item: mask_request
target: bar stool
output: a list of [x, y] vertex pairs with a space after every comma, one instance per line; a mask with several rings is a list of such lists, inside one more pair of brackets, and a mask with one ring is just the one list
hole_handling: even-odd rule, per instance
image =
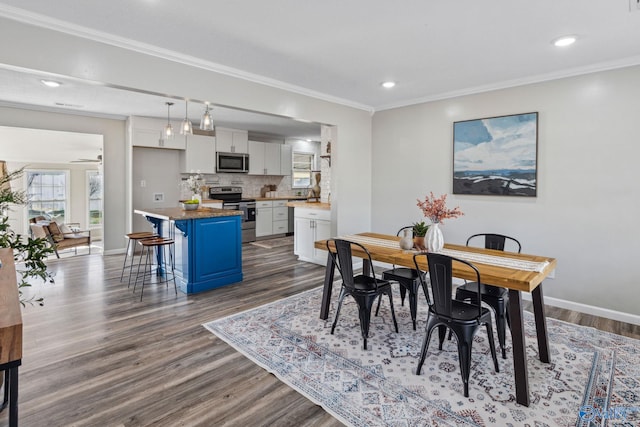
[[175, 292], [177, 296], [177, 288], [174, 267], [175, 262], [174, 255], [174, 240], [160, 237], [144, 239], [138, 241], [142, 248], [135, 280], [133, 292], [135, 293], [137, 282], [140, 276], [140, 269], [142, 265], [142, 258], [145, 258], [144, 270], [142, 272], [142, 283], [140, 300], [142, 300], [146, 278], [148, 277], [150, 282], [153, 275], [153, 266], [154, 262], [153, 257], [156, 256], [158, 261], [155, 271], [155, 275], [159, 278], [164, 274], [164, 280], [158, 279], [156, 284], [166, 283], [168, 289], [168, 281], [173, 280]]
[[[129, 267], [129, 272], [128, 287], [130, 286], [130, 282], [133, 268], [135, 251], [135, 243], [142, 239], [158, 237], [156, 233], [146, 231], [144, 232], [135, 232], [126, 234], [125, 236], [128, 240], [124, 259], [122, 268], [121, 277], [120, 281], [122, 282], [125, 270]], [[133, 251], [130, 257], [130, 263], [127, 267], [127, 260], [132, 241], [134, 242], [133, 247]]]

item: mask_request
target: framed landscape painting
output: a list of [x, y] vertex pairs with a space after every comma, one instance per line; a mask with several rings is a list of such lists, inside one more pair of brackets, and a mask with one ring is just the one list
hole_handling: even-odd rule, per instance
[[537, 186], [537, 132], [538, 112], [454, 122], [453, 131], [453, 194], [493, 195], [535, 197]]

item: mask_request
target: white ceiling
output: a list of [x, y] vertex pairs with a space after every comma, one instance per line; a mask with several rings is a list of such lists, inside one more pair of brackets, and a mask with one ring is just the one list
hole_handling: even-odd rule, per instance
[[[83, 0], [1, 0], [0, 15], [143, 51], [243, 77], [372, 111], [408, 104], [640, 63], [640, 11], [630, 12], [632, 0], [540, 0], [536, 1], [476, 0], [441, 1], [407, 0], [395, 2], [389, 0], [309, 1], [289, 0], [251, 1], [192, 0], [181, 3], [164, 0], [111, 0], [102, 2]], [[125, 116], [131, 114], [161, 117], [167, 112], [162, 106], [166, 99], [104, 87], [68, 82], [57, 92], [46, 91], [30, 76], [4, 69], [0, 74], [0, 100], [50, 106], [56, 102], [72, 105], [62, 108]], [[274, 134], [303, 135], [307, 125], [287, 120], [276, 124]], [[576, 34], [579, 41], [569, 48], [555, 48], [550, 41], [565, 34]], [[226, 125], [233, 125], [234, 112], [219, 108], [218, 119]], [[397, 80], [397, 86], [391, 90], [381, 89], [380, 83], [386, 80]], [[175, 105], [172, 113], [176, 118], [184, 113], [184, 105]], [[191, 108], [191, 116], [196, 120], [202, 110], [201, 105]], [[236, 120], [250, 122], [258, 117], [241, 118], [241, 113]], [[301, 127], [284, 131], [284, 123]]]

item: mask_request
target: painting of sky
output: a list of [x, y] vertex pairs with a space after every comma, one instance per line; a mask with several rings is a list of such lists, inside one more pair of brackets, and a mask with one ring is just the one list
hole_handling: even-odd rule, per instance
[[464, 121], [454, 123], [454, 194], [489, 194], [535, 196], [536, 179], [537, 137], [537, 113], [522, 114]]

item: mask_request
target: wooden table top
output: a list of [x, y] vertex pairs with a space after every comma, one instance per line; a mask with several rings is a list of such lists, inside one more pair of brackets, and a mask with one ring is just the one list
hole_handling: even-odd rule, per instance
[[2, 263], [0, 270], [0, 364], [3, 364], [22, 359], [22, 324], [21, 309], [18, 292], [16, 271], [13, 256], [13, 250], [10, 248], [2, 248], [0, 251], [0, 260]]
[[[480, 272], [482, 282], [488, 284], [521, 291], [532, 292], [556, 267], [557, 263], [556, 259], [542, 256], [499, 251], [480, 248], [468, 247], [463, 245], [445, 244], [446, 249], [504, 257], [533, 262], [548, 262], [542, 272], [523, 270], [473, 262]], [[407, 267], [415, 268], [413, 257], [416, 251], [406, 251], [396, 247], [380, 246], [365, 244], [370, 253], [373, 260]], [[476, 279], [475, 272], [465, 265], [458, 263], [453, 263], [453, 276], [471, 281]], [[399, 241], [401, 237], [375, 233], [360, 233], [356, 236], [368, 237], [393, 241]], [[315, 248], [326, 250], [326, 240], [315, 242]], [[419, 268], [424, 271], [428, 270], [425, 257], [420, 260]], [[353, 254], [360, 257], [365, 254], [354, 248]]]
[[161, 208], [137, 209], [133, 212], [142, 215], [165, 220], [180, 220], [199, 219], [216, 217], [235, 216], [243, 215], [242, 211], [203, 207], [201, 206], [197, 208], [199, 209], [187, 211], [179, 207]]

